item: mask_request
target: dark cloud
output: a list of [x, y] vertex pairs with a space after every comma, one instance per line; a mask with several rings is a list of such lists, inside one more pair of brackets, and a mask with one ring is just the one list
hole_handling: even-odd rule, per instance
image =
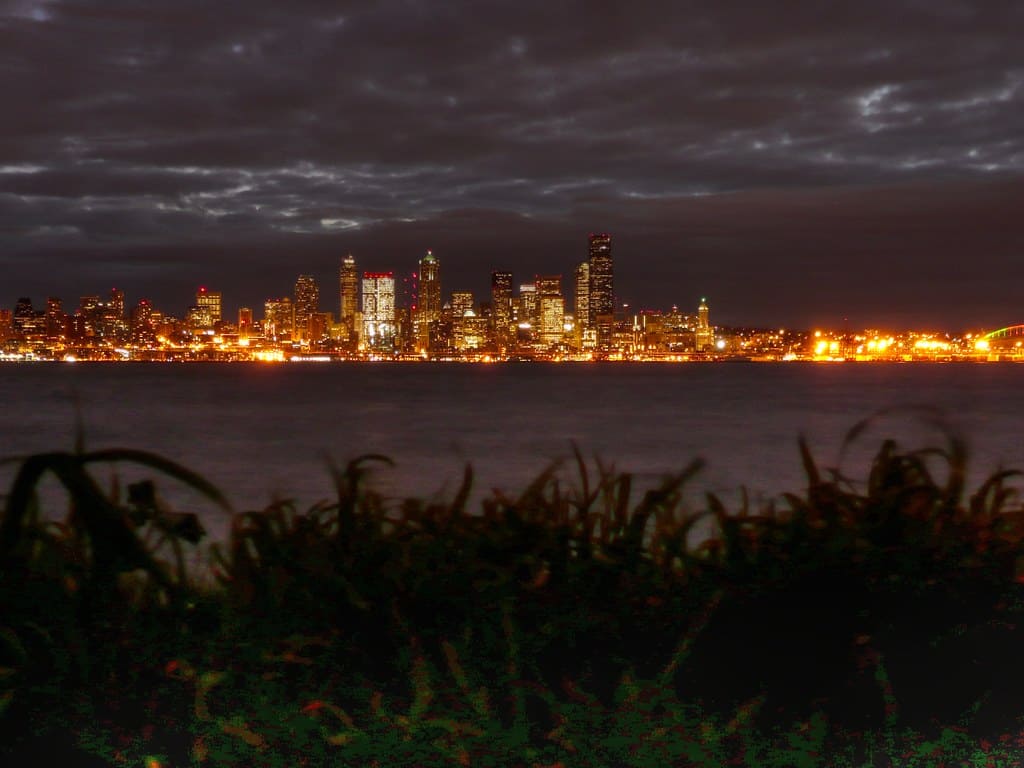
[[23, 293], [76, 295], [116, 281], [178, 309], [197, 282], [220, 283], [230, 303], [253, 304], [289, 290], [296, 273], [311, 270], [331, 282], [338, 255], [351, 250], [369, 267], [408, 270], [427, 246], [441, 254], [448, 286], [483, 289], [490, 269], [501, 266], [522, 274], [573, 269], [590, 230], [614, 231], [618, 286], [625, 301], [658, 307], [712, 295], [719, 320], [805, 325], [815, 322], [979, 324], [1020, 321], [1013, 285], [1024, 277], [1020, 204], [1024, 197], [1024, 7], [1020, 3], [893, 0], [852, 4], [717, 2], [587, 3], [413, 2], [320, 3], [10, 0], [0, 8], [0, 265], [5, 303]]

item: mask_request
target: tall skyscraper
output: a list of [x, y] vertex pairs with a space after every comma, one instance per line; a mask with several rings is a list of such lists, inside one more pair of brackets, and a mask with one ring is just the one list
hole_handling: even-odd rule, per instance
[[529, 284], [521, 284], [519, 287], [519, 306], [518, 321], [520, 325], [527, 323], [532, 326], [538, 325], [538, 313], [537, 288], [535, 283]]
[[597, 341], [599, 349], [606, 351], [610, 348], [614, 321], [614, 292], [613, 265], [611, 247], [611, 235], [606, 233], [589, 235], [589, 325], [597, 330]]
[[265, 338], [272, 341], [288, 341], [293, 338], [294, 320], [294, 307], [289, 296], [279, 299], [268, 299], [264, 306], [263, 333]]
[[238, 331], [240, 336], [247, 336], [252, 333], [254, 324], [253, 311], [250, 307], [240, 307], [238, 310]]
[[356, 315], [359, 310], [358, 294], [359, 282], [355, 259], [349, 254], [342, 259], [339, 276], [340, 292], [339, 322], [343, 327], [346, 341], [354, 342], [359, 329], [356, 326]]
[[589, 261], [583, 261], [577, 267], [575, 273], [575, 282], [574, 311], [577, 330], [581, 333], [590, 327], [590, 268]]
[[512, 314], [513, 306], [512, 283], [512, 272], [494, 271], [491, 276], [492, 326], [493, 337], [500, 350], [506, 349], [511, 342], [512, 334]]
[[100, 326], [100, 335], [104, 338], [117, 342], [125, 342], [128, 338], [128, 326], [125, 320], [125, 299], [123, 290], [112, 288], [107, 302], [101, 302], [99, 306]]
[[56, 297], [48, 297], [47, 304], [45, 321], [47, 338], [53, 340], [60, 338], [65, 333], [66, 317], [63, 311], [61, 298]]
[[395, 284], [393, 272], [364, 272], [362, 280], [362, 301], [363, 329], [362, 342], [367, 347], [386, 352], [393, 351], [395, 331]]
[[112, 288], [108, 300], [108, 313], [112, 320], [117, 323], [124, 321], [125, 315], [125, 296], [123, 290], [116, 288]]
[[222, 317], [221, 311], [222, 309], [222, 297], [220, 292], [216, 291], [210, 291], [205, 287], [200, 287], [197, 292], [196, 296], [195, 305], [199, 310], [199, 316], [202, 327], [207, 328], [212, 328], [220, 324]]
[[707, 350], [714, 346], [714, 329], [710, 326], [709, 319], [709, 308], [706, 299], [702, 297], [698, 310], [697, 326], [695, 332], [695, 347], [698, 352]]
[[539, 330], [538, 337], [541, 343], [548, 346], [556, 345], [562, 341], [564, 332], [563, 328], [564, 320], [564, 300], [561, 289], [561, 275], [549, 275], [545, 276], [537, 276], [535, 281], [538, 307]]
[[429, 346], [430, 327], [440, 320], [442, 307], [440, 276], [440, 264], [432, 252], [428, 250], [426, 254], [419, 262], [417, 304], [413, 313], [414, 334], [416, 338], [416, 346], [421, 350], [427, 350]]
[[146, 345], [155, 344], [156, 336], [153, 320], [153, 309], [150, 301], [146, 299], [140, 299], [131, 312], [129, 325], [131, 342], [138, 345]]
[[313, 315], [319, 311], [319, 290], [314, 278], [309, 275], [299, 275], [295, 285], [294, 303], [295, 313], [295, 321], [293, 339], [300, 341], [310, 341], [310, 322]]
[[577, 265], [575, 272], [575, 298], [574, 308], [577, 324], [585, 328], [590, 326], [590, 261], [583, 261]]
[[40, 330], [45, 327], [45, 323], [37, 323], [37, 314], [34, 308], [30, 297], [20, 297], [16, 302], [13, 315], [13, 324], [14, 330], [18, 333], [26, 335], [35, 334], [38, 325]]
[[80, 297], [80, 302], [77, 314], [79, 318], [80, 334], [81, 338], [94, 338], [102, 334], [102, 303], [99, 296], [92, 295]]

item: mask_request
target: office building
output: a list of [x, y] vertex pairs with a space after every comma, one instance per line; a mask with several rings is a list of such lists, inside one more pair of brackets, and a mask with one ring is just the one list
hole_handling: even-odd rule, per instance
[[289, 296], [278, 299], [270, 299], [265, 302], [264, 307], [263, 330], [264, 337], [268, 340], [278, 342], [292, 340], [294, 327], [294, 307]]
[[25, 337], [42, 337], [45, 333], [45, 313], [35, 311], [30, 297], [21, 297], [16, 302], [13, 315], [13, 326], [15, 331]]
[[513, 313], [512, 272], [496, 271], [491, 274], [491, 321], [493, 337], [500, 351], [504, 351], [511, 343], [512, 335]]
[[428, 250], [425, 256], [420, 259], [417, 276], [416, 299], [412, 312], [413, 333], [417, 350], [422, 352], [430, 349], [430, 330], [441, 320], [442, 304], [441, 300], [440, 265], [432, 251]]
[[62, 308], [62, 302], [60, 298], [56, 297], [49, 297], [47, 300], [47, 306], [45, 316], [45, 330], [47, 338], [51, 340], [57, 340], [65, 334], [66, 330], [66, 316]]
[[473, 293], [461, 291], [452, 293], [450, 306], [452, 319], [458, 319], [464, 317], [470, 314], [475, 314], [475, 305]]
[[311, 341], [311, 329], [310, 325], [313, 315], [319, 311], [319, 288], [314, 278], [309, 275], [299, 275], [295, 284], [294, 301], [295, 322], [293, 335], [293, 339], [297, 341]]
[[151, 302], [146, 299], [140, 299], [130, 314], [129, 330], [132, 344], [144, 346], [155, 345], [156, 339], [155, 327], [153, 319], [153, 308]]
[[364, 272], [362, 280], [362, 308], [363, 322], [361, 343], [363, 347], [389, 353], [393, 351], [395, 335], [395, 284], [393, 272]]
[[536, 276], [535, 284], [537, 299], [537, 311], [538, 317], [537, 338], [540, 343], [549, 347], [562, 343], [564, 331], [564, 300], [561, 290], [561, 275]]
[[238, 311], [238, 334], [247, 336], [253, 332], [254, 326], [254, 321], [253, 310], [248, 307], [240, 307]]
[[575, 273], [575, 282], [574, 311], [577, 328], [583, 330], [590, 327], [590, 266], [589, 261], [583, 261], [577, 267]]
[[697, 324], [695, 331], [695, 347], [698, 352], [709, 351], [714, 347], [714, 329], [710, 326], [709, 319], [709, 308], [706, 299], [702, 298], [698, 309]]
[[359, 329], [356, 320], [356, 316], [359, 311], [359, 298], [358, 293], [359, 281], [355, 258], [349, 254], [342, 259], [339, 275], [340, 298], [339, 309], [339, 322], [342, 327], [344, 340], [353, 345], [356, 341]]
[[534, 283], [524, 284], [519, 286], [519, 303], [517, 319], [520, 326], [527, 325], [532, 327], [536, 325], [538, 320], [538, 314], [537, 289]]
[[206, 329], [214, 328], [222, 322], [222, 300], [221, 293], [217, 291], [210, 291], [205, 287], [200, 287], [196, 294], [194, 307], [198, 308], [198, 312], [194, 316], [198, 327]]
[[588, 308], [589, 326], [597, 331], [597, 347], [602, 351], [608, 351], [611, 346], [611, 339], [614, 322], [614, 278], [611, 245], [611, 235], [606, 233], [589, 235], [589, 283]]

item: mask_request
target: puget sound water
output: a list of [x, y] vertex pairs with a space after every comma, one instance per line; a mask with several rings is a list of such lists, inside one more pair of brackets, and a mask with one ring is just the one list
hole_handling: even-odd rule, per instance
[[[3, 457], [72, 448], [78, 411], [88, 448], [129, 447], [155, 451], [200, 472], [224, 491], [237, 510], [260, 508], [275, 498], [291, 498], [303, 506], [332, 496], [327, 457], [340, 464], [366, 452], [386, 454], [397, 464], [374, 472], [373, 485], [391, 497], [454, 495], [467, 461], [475, 468], [474, 502], [495, 487], [514, 494], [554, 460], [571, 458], [571, 443], [649, 484], [701, 457], [708, 463], [689, 486], [694, 505], [709, 490], [736, 504], [742, 485], [756, 502], [805, 485], [797, 444], [797, 436], [804, 433], [819, 462], [859, 481], [866, 479], [870, 457], [886, 436], [908, 448], [942, 444], [943, 436], [914, 413], [917, 406], [939, 409], [971, 446], [971, 482], [976, 483], [999, 467], [1024, 468], [1024, 366], [999, 363], [733, 363], [568, 363], [448, 364], [442, 363], [198, 363], [42, 363], [0, 365], [0, 432]], [[157, 482], [162, 495], [178, 508], [201, 511], [214, 537], [223, 534], [223, 521], [200, 500], [170, 481]], [[856, 422], [887, 408], [892, 410], [841, 456], [843, 437]], [[0, 466], [0, 493], [7, 493], [15, 467]], [[154, 474], [120, 470], [123, 481]], [[573, 463], [565, 462], [564, 477], [572, 479]]]

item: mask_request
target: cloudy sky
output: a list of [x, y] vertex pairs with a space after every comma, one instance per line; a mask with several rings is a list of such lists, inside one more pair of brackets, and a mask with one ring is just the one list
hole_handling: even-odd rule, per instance
[[357, 2], [0, 0], [0, 304], [54, 294], [75, 306], [80, 295], [123, 286], [130, 304], [145, 294], [169, 312], [181, 313], [199, 283], [222, 290], [228, 308], [291, 292], [297, 273], [320, 278], [324, 309], [334, 309], [338, 258], [351, 251], [362, 269], [409, 271], [428, 247], [440, 257], [444, 289], [486, 291], [491, 269], [511, 269], [520, 283], [540, 272], [571, 274], [593, 230], [613, 232], [617, 294], [634, 307], [692, 307], [706, 294], [716, 323], [769, 325], [934, 326], [951, 330], [1024, 322], [1024, 9], [1021, 0], [931, 0], [644, 2], [505, 2], [446, 0]]

